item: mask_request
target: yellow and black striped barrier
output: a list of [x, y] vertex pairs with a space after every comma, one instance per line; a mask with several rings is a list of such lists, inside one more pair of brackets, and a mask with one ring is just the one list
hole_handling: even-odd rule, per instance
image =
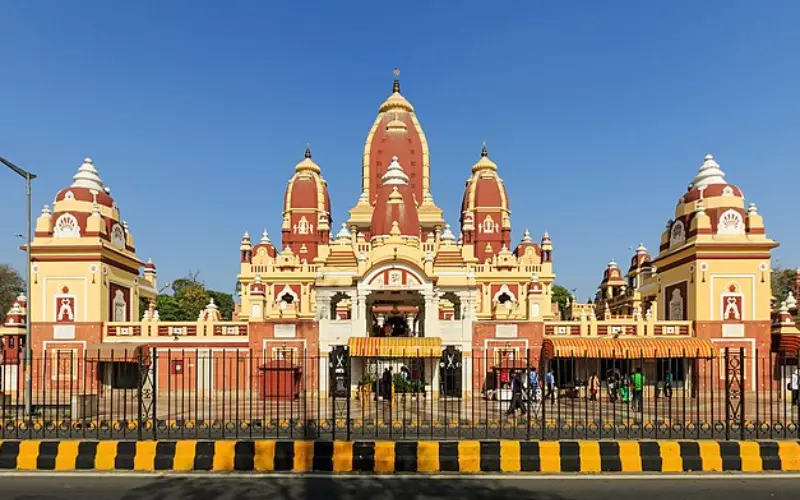
[[264, 441], [141, 441], [24, 440], [0, 442], [0, 470], [57, 471], [170, 471], [179, 472], [202, 471], [225, 472], [320, 472], [429, 473], [452, 472], [468, 473], [517, 472], [543, 473], [726, 472], [800, 471], [800, 444], [795, 441], [512, 441]]

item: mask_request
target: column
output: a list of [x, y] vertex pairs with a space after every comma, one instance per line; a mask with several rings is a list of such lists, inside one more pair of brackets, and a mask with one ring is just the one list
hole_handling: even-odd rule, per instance
[[327, 291], [317, 290], [315, 299], [316, 314], [315, 316], [317, 320], [326, 320], [330, 319], [330, 307], [331, 293]]
[[428, 286], [421, 292], [425, 302], [425, 328], [424, 337], [436, 337], [440, 336], [438, 320], [438, 301], [437, 292], [433, 290], [433, 286]]
[[352, 300], [353, 307], [352, 312], [352, 335], [358, 337], [369, 336], [368, 325], [368, 318], [366, 302], [367, 298], [370, 293], [370, 290], [357, 290], [355, 294], [355, 300]]

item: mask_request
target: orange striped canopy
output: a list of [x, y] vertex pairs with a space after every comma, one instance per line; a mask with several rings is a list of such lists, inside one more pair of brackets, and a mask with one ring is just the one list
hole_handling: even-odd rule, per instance
[[348, 344], [351, 356], [358, 357], [373, 357], [392, 358], [417, 357], [438, 358], [442, 356], [442, 347], [441, 338], [435, 337], [424, 337], [420, 338], [410, 337], [357, 337], [350, 338]]
[[693, 338], [671, 338], [667, 339], [653, 338], [620, 339], [606, 338], [552, 338], [544, 340], [545, 355], [548, 359], [569, 357], [582, 358], [621, 359], [656, 358], [714, 358], [714, 344], [709, 340]]

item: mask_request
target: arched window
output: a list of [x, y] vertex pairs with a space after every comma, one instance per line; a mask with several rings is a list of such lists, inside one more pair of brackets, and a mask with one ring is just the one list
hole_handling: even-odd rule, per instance
[[116, 223], [112, 226], [111, 237], [111, 243], [116, 246], [120, 248], [124, 248], [126, 244], [125, 234], [123, 229], [120, 224]]
[[298, 234], [308, 234], [310, 231], [310, 225], [308, 221], [305, 216], [302, 216], [298, 223], [297, 230]]
[[59, 238], [65, 238], [80, 237], [80, 228], [77, 219], [71, 214], [65, 213], [56, 220], [54, 227], [54, 237]]
[[719, 219], [717, 231], [718, 234], [727, 234], [740, 235], [745, 233], [745, 227], [742, 216], [737, 210], [729, 209], [722, 214]]
[[487, 215], [483, 223], [483, 233], [493, 233], [495, 230], [496, 224], [491, 216], [492, 215]]
[[678, 220], [673, 223], [670, 233], [670, 246], [673, 246], [681, 244], [685, 241], [686, 237], [685, 231], [685, 227], [682, 221]]
[[117, 290], [114, 297], [113, 304], [113, 321], [118, 322], [123, 322], [127, 321], [127, 303], [125, 299], [125, 294], [121, 290]]

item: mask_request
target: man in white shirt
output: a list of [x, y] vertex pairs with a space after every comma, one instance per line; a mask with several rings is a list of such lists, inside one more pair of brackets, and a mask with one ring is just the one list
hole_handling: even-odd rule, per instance
[[792, 406], [797, 405], [800, 394], [800, 370], [795, 369], [792, 374], [790, 385], [792, 396]]

